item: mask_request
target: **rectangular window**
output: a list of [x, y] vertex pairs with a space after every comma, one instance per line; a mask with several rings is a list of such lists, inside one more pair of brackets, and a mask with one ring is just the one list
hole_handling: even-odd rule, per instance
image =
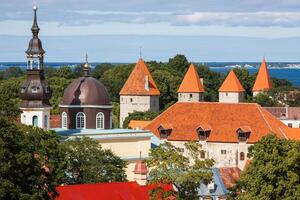
[[179, 148], [179, 151], [182, 153], [184, 153], [184, 148]]
[[221, 150], [221, 154], [224, 155], [226, 154], [226, 150]]
[[293, 126], [293, 124], [292, 123], [288, 123], [288, 127], [292, 128]]

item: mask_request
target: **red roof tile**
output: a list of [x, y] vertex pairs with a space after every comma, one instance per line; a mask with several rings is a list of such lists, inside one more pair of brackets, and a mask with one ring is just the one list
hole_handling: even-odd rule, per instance
[[286, 127], [282, 128], [282, 129], [287, 138], [293, 140], [299, 140], [300, 142], [300, 128], [295, 128]]
[[[119, 94], [122, 95], [150, 95], [155, 96], [160, 95], [160, 93], [148, 69], [143, 59], [139, 59], [138, 63], [137, 63], [126, 82], [125, 83]], [[149, 88], [146, 87], [146, 81], [148, 84]]]
[[[60, 195], [56, 200], [94, 200], [98, 199], [109, 200], [146, 200], [150, 199], [149, 196], [149, 191], [157, 186], [152, 185], [144, 186], [139, 186], [136, 182], [115, 182], [111, 183], [103, 183], [91, 184], [69, 185], [56, 187]], [[166, 185], [162, 188], [167, 191], [173, 190], [171, 185]]]
[[264, 58], [261, 64], [261, 65], [261, 66], [258, 73], [253, 87], [253, 91], [262, 91], [267, 90], [272, 88], [272, 82], [270, 77], [269, 72], [267, 68], [266, 60]]
[[188, 70], [185, 75], [183, 80], [178, 90], [179, 93], [203, 93], [204, 91], [203, 85], [202, 84], [198, 75], [198, 73], [194, 65], [192, 64], [191, 64]]
[[240, 104], [230, 103], [204, 102], [177, 102], [157, 117], [147, 126], [143, 129], [152, 131], [158, 138], [160, 135], [158, 129], [161, 125], [168, 124], [172, 129], [171, 135], [167, 138], [169, 140], [188, 141], [195, 140], [199, 140], [197, 130], [201, 124], [209, 124], [211, 131], [207, 140], [209, 142], [239, 142], [236, 132], [238, 128], [245, 127], [252, 130], [247, 141], [249, 143], [255, 143], [264, 136], [272, 132], [276, 133], [280, 138], [285, 137], [280, 127], [287, 127], [283, 123], [260, 106], [260, 105], [252, 103], [238, 103]]
[[142, 129], [150, 123], [152, 121], [137, 120], [131, 120], [128, 125], [129, 128], [134, 129]]
[[239, 180], [241, 174], [241, 170], [237, 167], [226, 167], [222, 168], [219, 168], [220, 174], [223, 182], [226, 188], [231, 188], [236, 184], [237, 180]]
[[245, 91], [239, 80], [233, 70], [231, 70], [224, 81], [220, 88], [219, 87], [219, 92], [243, 92]]

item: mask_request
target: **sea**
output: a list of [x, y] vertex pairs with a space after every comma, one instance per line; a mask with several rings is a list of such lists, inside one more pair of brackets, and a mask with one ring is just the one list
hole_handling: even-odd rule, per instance
[[[272, 77], [280, 78], [289, 80], [294, 86], [300, 87], [300, 63], [274, 62], [269, 62], [268, 65], [269, 72]], [[237, 67], [246, 69], [252, 74], [257, 72], [260, 66], [260, 63], [252, 62], [208, 62], [204, 63], [200, 63], [209, 66], [212, 71], [223, 73], [227, 73], [231, 69]], [[26, 63], [20, 62], [4, 62], [0, 64], [0, 70], [4, 70], [10, 67], [15, 66], [19, 67], [26, 70]], [[62, 66], [68, 66], [73, 67], [81, 63], [61, 62], [53, 62], [51, 63], [45, 63], [46, 67], [58, 68]], [[101, 63], [90, 63], [91, 67], [92, 68]], [[114, 64], [127, 64], [125, 63], [111, 63]]]

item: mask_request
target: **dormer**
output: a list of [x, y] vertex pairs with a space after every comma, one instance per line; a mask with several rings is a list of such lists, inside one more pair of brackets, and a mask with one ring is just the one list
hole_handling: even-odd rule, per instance
[[170, 124], [163, 124], [159, 126], [158, 129], [160, 136], [161, 139], [166, 139], [170, 136], [172, 131], [172, 126], [171, 128]]
[[203, 140], [202, 141], [207, 139], [209, 137], [211, 130], [212, 130], [210, 125], [206, 124], [204, 124], [200, 125], [197, 129], [197, 132], [199, 140]]
[[242, 126], [240, 127], [236, 130], [237, 136], [240, 142], [246, 142], [249, 137], [251, 132], [251, 128], [248, 126]]

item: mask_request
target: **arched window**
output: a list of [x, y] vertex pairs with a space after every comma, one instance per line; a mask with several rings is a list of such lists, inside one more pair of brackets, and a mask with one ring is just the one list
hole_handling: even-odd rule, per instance
[[99, 129], [104, 129], [104, 114], [101, 112], [99, 112], [96, 116], [96, 128]]
[[76, 129], [85, 129], [86, 120], [85, 118], [85, 114], [83, 112], [79, 112], [78, 114], [77, 112], [76, 119]]
[[244, 152], [240, 152], [240, 159], [242, 162], [245, 158], [245, 156]]
[[62, 128], [67, 128], [67, 114], [68, 113], [64, 112], [62, 114], [62, 123], [61, 121], [62, 125], [61, 123]]
[[32, 126], [37, 127], [38, 125], [38, 118], [35, 114], [35, 116], [33, 116], [32, 121]]
[[48, 128], [48, 116], [46, 114], [44, 117], [44, 128]]

